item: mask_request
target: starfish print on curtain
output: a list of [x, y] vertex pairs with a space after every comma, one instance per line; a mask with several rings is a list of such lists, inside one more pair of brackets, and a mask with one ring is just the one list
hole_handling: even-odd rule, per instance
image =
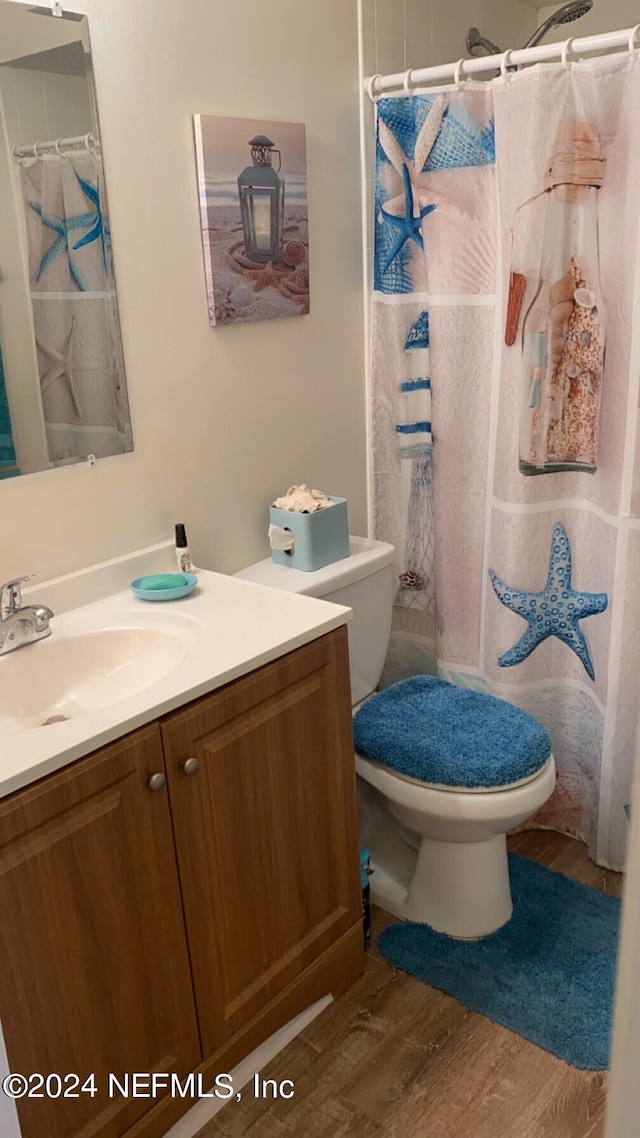
[[[435, 206], [433, 223], [423, 230], [425, 243], [433, 229], [436, 249], [444, 242], [457, 249], [458, 272], [450, 271], [462, 285], [458, 292], [474, 291], [479, 278], [483, 278], [483, 292], [490, 293], [494, 286], [495, 244], [485, 226], [483, 209], [478, 213], [476, 202], [463, 184], [460, 194], [449, 176], [441, 177], [442, 173], [458, 168], [472, 169], [493, 164], [496, 158], [493, 121], [483, 100], [473, 93], [468, 107], [466, 99], [447, 93], [415, 94], [408, 97], [388, 97], [378, 101], [375, 197], [375, 221], [374, 291], [389, 295], [408, 294], [414, 291], [430, 291], [423, 276], [424, 252], [417, 242], [405, 241], [394, 258], [390, 258], [397, 235], [390, 221], [393, 216], [404, 220], [408, 213], [405, 168], [408, 172], [415, 218], [428, 206]], [[457, 240], [455, 234], [458, 220], [465, 235]]]
[[417, 136], [413, 159], [407, 156], [402, 147], [381, 118], [379, 122], [379, 140], [386, 157], [403, 180], [403, 192], [384, 202], [381, 211], [382, 218], [394, 229], [400, 230], [387, 254], [384, 266], [384, 273], [388, 270], [409, 239], [424, 248], [420, 221], [436, 209], [457, 215], [460, 211], [454, 204], [440, 194], [435, 193], [421, 183], [420, 178], [441, 128], [446, 102], [442, 95], [434, 102]]
[[40, 339], [36, 338], [37, 347], [51, 362], [50, 368], [40, 379], [41, 390], [43, 397], [50, 386], [57, 380], [65, 380], [68, 387], [74, 410], [81, 422], [84, 420], [75, 388], [71, 358], [76, 321], [76, 317], [72, 316], [70, 329], [63, 348], [61, 352], [43, 343]]
[[[460, 212], [456, 206], [445, 197], [432, 191], [419, 181], [441, 128], [446, 105], [445, 96], [439, 96], [434, 102], [417, 136], [413, 160], [407, 156], [399, 142], [381, 118], [379, 122], [379, 135], [380, 143], [388, 159], [399, 174], [407, 171], [415, 200], [420, 209], [429, 206], [447, 212], [456, 214]], [[406, 182], [403, 193], [395, 196], [384, 203], [383, 212], [385, 216], [399, 216], [405, 212]]]
[[404, 198], [404, 216], [399, 216], [388, 214], [383, 210], [388, 222], [397, 231], [397, 236], [388, 253], [383, 271], [387, 271], [408, 240], [412, 240], [423, 250], [424, 244], [421, 229], [421, 220], [436, 208], [432, 203], [419, 209], [418, 215], [415, 214], [412, 188], [409, 174], [406, 164], [403, 168], [403, 180], [405, 189]]
[[110, 243], [110, 232], [108, 222], [102, 211], [98, 186], [91, 183], [74, 170], [78, 182], [83, 191], [95, 207], [94, 213], [84, 215], [87, 220], [84, 224], [91, 225], [90, 232], [85, 235], [74, 244], [73, 249], [77, 250], [90, 244], [94, 241], [100, 239], [102, 244], [104, 269], [108, 272], [107, 259], [107, 249]]
[[[87, 213], [73, 216], [65, 219], [55, 217], [47, 213], [39, 202], [31, 201], [30, 206], [39, 216], [43, 225], [59, 235], [43, 255], [35, 279], [39, 282], [43, 274], [64, 250], [68, 250], [69, 232], [73, 230], [83, 228], [94, 223], [94, 213]], [[73, 259], [69, 253], [68, 260], [71, 274], [76, 285], [80, 291], [87, 292], [87, 286]]]
[[579, 657], [591, 679], [595, 680], [595, 674], [585, 637], [578, 623], [581, 619], [604, 612], [608, 605], [608, 594], [580, 592], [572, 588], [572, 556], [569, 538], [563, 525], [559, 522], [554, 526], [546, 585], [539, 593], [521, 590], [503, 583], [491, 569], [490, 576], [495, 593], [502, 604], [528, 621], [528, 628], [516, 645], [499, 657], [498, 664], [503, 668], [521, 663], [548, 637], [555, 636], [568, 646]]

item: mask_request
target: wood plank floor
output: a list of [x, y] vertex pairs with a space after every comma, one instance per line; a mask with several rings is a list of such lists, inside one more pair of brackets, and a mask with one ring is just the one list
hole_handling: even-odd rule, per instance
[[[197, 1137], [252, 1138], [373, 1138], [377, 1136], [412, 1138], [603, 1138], [607, 1074], [579, 1071], [504, 1028], [463, 1007], [455, 999], [393, 969], [372, 946], [363, 977], [327, 1009], [261, 1072], [262, 1078], [293, 1079], [296, 1091], [293, 1100], [259, 1101], [248, 1087], [240, 1103], [230, 1102]], [[581, 843], [551, 832], [529, 831], [511, 837], [511, 849], [614, 895], [622, 894], [622, 876], [593, 865]], [[374, 912], [374, 936], [393, 919], [379, 909]]]

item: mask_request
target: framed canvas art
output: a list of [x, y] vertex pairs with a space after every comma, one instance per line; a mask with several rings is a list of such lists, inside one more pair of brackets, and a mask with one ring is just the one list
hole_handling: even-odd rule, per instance
[[303, 315], [309, 312], [309, 257], [305, 128], [303, 124], [196, 114], [194, 120], [200, 211], [210, 325], [221, 325]]

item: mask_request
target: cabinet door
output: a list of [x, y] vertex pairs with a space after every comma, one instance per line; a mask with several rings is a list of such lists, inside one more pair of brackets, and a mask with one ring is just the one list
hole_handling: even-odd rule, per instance
[[[289, 983], [360, 920], [361, 904], [358, 863], [355, 783], [346, 628], [341, 628], [203, 699], [162, 722], [171, 803], [201, 1036], [205, 1059], [270, 1003]], [[189, 776], [182, 767], [187, 759], [197, 760], [198, 770]]]
[[11, 1070], [23, 1073], [78, 1073], [81, 1081], [93, 1071], [100, 1094], [80, 1093], [78, 1098], [23, 1098], [18, 1105], [23, 1138], [118, 1138], [153, 1105], [153, 1099], [106, 1097], [107, 1073], [189, 1071], [201, 1061], [166, 788], [154, 794], [147, 786], [151, 774], [164, 772], [158, 725], [137, 732], [0, 803], [0, 1014]]

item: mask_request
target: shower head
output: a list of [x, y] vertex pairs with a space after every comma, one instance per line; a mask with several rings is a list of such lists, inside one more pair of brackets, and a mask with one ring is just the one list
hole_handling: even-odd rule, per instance
[[[593, 0], [571, 0], [557, 10], [537, 29], [524, 46], [524, 50], [536, 46], [552, 28], [575, 21], [588, 13], [593, 6]], [[488, 54], [501, 54], [502, 49], [490, 40], [480, 34], [478, 28], [472, 27], [468, 33], [466, 43], [467, 49], [470, 55], [476, 55], [476, 48], [481, 48]]]
[[593, 6], [593, 0], [571, 0], [554, 12], [535, 32], [525, 45], [525, 49], [536, 46], [552, 28], [572, 22], [585, 16]]

